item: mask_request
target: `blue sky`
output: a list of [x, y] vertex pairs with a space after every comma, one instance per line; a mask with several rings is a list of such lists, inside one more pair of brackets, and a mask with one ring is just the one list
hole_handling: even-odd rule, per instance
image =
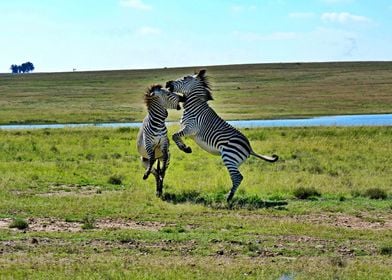
[[388, 0], [308, 0], [262, 0], [256, 1], [248, 0], [234, 1], [212, 0], [185, 1], [163, 0], [5, 0], [0, 2], [0, 41], [1, 45], [0, 60], [0, 72], [9, 72], [10, 64], [20, 64], [27, 61], [33, 62], [37, 72], [86, 70], [157, 68], [179, 66], [203, 66], [224, 64], [282, 62], [339, 61], [378, 60], [392, 60], [392, 1]]

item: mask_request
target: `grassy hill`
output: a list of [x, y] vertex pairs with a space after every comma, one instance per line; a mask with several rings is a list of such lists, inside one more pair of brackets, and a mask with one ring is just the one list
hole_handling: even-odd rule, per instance
[[[392, 113], [392, 62], [348, 62], [346, 63], [299, 63], [235, 65], [206, 67], [211, 83], [215, 100], [210, 103], [225, 119], [264, 119], [339, 114], [384, 113]], [[168, 80], [174, 79], [195, 71], [200, 67], [183, 68], [86, 72], [54, 73], [38, 73], [22, 75], [0, 74], [0, 123], [55, 123], [114, 122], [126, 122], [141, 121], [145, 114], [142, 95], [149, 85], [159, 83], [163, 84]], [[178, 120], [181, 112], [171, 112], [170, 120]]]

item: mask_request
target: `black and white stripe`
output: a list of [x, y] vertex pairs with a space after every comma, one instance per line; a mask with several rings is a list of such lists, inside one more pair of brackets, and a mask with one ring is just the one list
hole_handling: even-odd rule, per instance
[[[148, 115], [144, 119], [138, 135], [137, 146], [142, 162], [146, 169], [144, 174], [143, 179], [146, 180], [151, 172], [156, 177], [156, 192], [159, 197], [162, 194], [163, 180], [170, 161], [169, 146], [169, 140], [167, 134], [167, 129], [165, 125], [165, 120], [168, 115], [167, 109], [180, 109], [179, 103], [180, 99], [180, 96], [164, 89], [159, 84], [148, 89], [144, 97], [145, 103], [147, 107]], [[157, 160], [157, 168], [152, 167]], [[159, 166], [161, 162], [163, 166]]]
[[200, 147], [213, 154], [221, 155], [222, 159], [230, 174], [232, 182], [232, 187], [226, 200], [230, 201], [234, 195], [243, 178], [238, 168], [251, 154], [264, 160], [271, 162], [278, 160], [278, 156], [274, 155], [271, 157], [257, 154], [253, 151], [247, 138], [239, 131], [233, 127], [217, 115], [215, 111], [208, 105], [207, 101], [212, 100], [211, 91], [205, 76], [206, 70], [201, 70], [198, 74], [167, 82], [166, 86], [170, 91], [184, 94], [185, 101], [183, 115], [181, 121], [181, 130], [173, 135], [173, 139], [178, 147], [183, 151], [187, 153], [192, 153], [191, 148], [185, 145], [181, 138], [185, 136], [191, 136]]

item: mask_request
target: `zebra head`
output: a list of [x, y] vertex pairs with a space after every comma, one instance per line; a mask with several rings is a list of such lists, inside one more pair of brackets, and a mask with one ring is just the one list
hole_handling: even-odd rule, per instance
[[169, 91], [163, 88], [162, 89], [162, 85], [154, 85], [149, 88], [148, 89], [145, 95], [144, 99], [147, 106], [148, 107], [150, 107], [151, 103], [156, 102], [158, 102], [163, 108], [168, 109], [175, 109], [180, 110], [181, 108], [179, 104], [180, 100], [181, 100], [181, 96], [175, 93]]
[[192, 75], [188, 75], [182, 78], [172, 81], [168, 81], [165, 86], [172, 92], [176, 92], [184, 94], [184, 97], [187, 98], [193, 96], [197, 96], [202, 99], [206, 101], [213, 100], [211, 93], [210, 87], [206, 76], [205, 76], [207, 70], [203, 69], [196, 74]]

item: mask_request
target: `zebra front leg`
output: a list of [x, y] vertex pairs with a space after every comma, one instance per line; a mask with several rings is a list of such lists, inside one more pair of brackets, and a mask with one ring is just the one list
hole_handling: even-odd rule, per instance
[[192, 149], [188, 146], [187, 147], [183, 141], [182, 141], [181, 137], [183, 137], [189, 135], [190, 135], [190, 133], [187, 127], [181, 130], [176, 133], [173, 134], [172, 138], [173, 140], [176, 144], [178, 148], [186, 153], [192, 153]]

